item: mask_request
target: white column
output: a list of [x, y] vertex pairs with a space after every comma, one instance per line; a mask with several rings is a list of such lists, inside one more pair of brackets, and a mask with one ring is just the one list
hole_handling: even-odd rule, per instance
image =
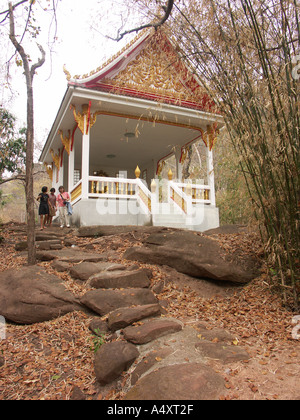
[[86, 134], [87, 115], [85, 115], [84, 132], [83, 136], [82, 137], [82, 175], [81, 173], [82, 179], [82, 199], [88, 199], [89, 187], [89, 180], [88, 182], [89, 174], [89, 166], [90, 144], [90, 130], [88, 130], [88, 134]]
[[71, 191], [74, 186], [74, 169], [75, 153], [74, 146], [72, 151], [70, 150], [69, 158], [68, 171], [68, 190]]
[[182, 165], [180, 161], [181, 155], [181, 147], [179, 147], [177, 146], [175, 150], [176, 168], [176, 177], [174, 178], [178, 179], [179, 182], [182, 182]]
[[64, 165], [63, 165], [61, 166], [60, 167], [59, 172], [59, 176], [58, 180], [59, 178], [58, 185], [59, 183], [58, 188], [61, 186], [64, 186], [65, 189], [67, 187], [65, 186], [64, 185]]
[[214, 167], [213, 160], [213, 151], [208, 149], [210, 148], [208, 146], [207, 149], [207, 168], [208, 184], [210, 187], [210, 196], [211, 204], [212, 206], [216, 206], [215, 189]]

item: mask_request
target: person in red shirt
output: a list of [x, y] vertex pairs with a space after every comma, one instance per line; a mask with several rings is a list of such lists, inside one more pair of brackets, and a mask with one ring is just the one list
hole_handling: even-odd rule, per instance
[[59, 211], [60, 223], [60, 227], [63, 228], [65, 224], [69, 229], [70, 225], [67, 204], [70, 200], [70, 196], [68, 192], [65, 192], [64, 188], [65, 187], [61, 186], [59, 188], [59, 192], [57, 196], [57, 202]]

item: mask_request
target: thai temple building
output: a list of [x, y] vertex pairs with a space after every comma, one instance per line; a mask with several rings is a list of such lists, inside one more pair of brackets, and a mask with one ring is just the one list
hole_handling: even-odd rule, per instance
[[[162, 30], [148, 30], [141, 33], [120, 52], [90, 74], [72, 77], [65, 68], [68, 86], [40, 158], [46, 167], [53, 186], [57, 189], [62, 184], [70, 194], [73, 210], [72, 222], [79, 226], [104, 225], [151, 225], [183, 228], [201, 231], [219, 227], [219, 213], [216, 207], [213, 159], [213, 150], [217, 135], [224, 122], [213, 100], [205, 93], [193, 71], [180, 58], [178, 49]], [[204, 143], [207, 174], [204, 180], [183, 179], [183, 167], [189, 147], [200, 140]], [[167, 166], [171, 159], [173, 163], [173, 168]]]

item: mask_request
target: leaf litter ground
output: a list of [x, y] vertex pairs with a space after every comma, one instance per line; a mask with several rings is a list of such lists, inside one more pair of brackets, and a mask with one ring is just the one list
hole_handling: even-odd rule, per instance
[[[224, 365], [216, 360], [208, 360], [208, 364], [225, 379], [224, 393], [220, 399], [266, 400], [290, 400], [300, 399], [300, 342], [292, 339], [292, 314], [283, 308], [280, 298], [272, 292], [264, 273], [255, 281], [243, 288], [219, 287], [207, 282], [193, 279], [167, 267], [144, 264], [137, 264], [141, 267], [151, 268], [153, 275], [152, 286], [164, 285], [163, 290], [158, 296], [167, 310], [166, 316], [171, 316], [179, 319], [196, 330], [203, 324], [209, 329], [222, 328], [230, 332], [235, 338], [233, 344], [243, 346], [251, 356], [249, 363], [241, 362]], [[0, 367], [2, 358], [3, 365], [0, 369], [0, 400], [70, 400], [76, 393], [87, 399], [120, 399], [124, 396], [123, 387], [127, 379], [125, 373], [122, 381], [116, 382], [109, 387], [101, 388], [96, 381], [93, 366], [94, 355], [93, 344], [95, 337], [88, 328], [93, 316], [80, 312], [74, 312], [52, 321], [30, 326], [7, 325], [6, 339], [0, 342]], [[74, 238], [72, 233], [68, 236], [80, 247], [101, 252], [114, 251], [114, 261], [127, 265], [133, 265], [122, 258], [123, 254], [129, 247], [141, 245], [139, 236], [128, 233], [97, 239]], [[22, 229], [12, 229], [8, 225], [2, 233], [4, 241], [0, 246], [0, 271], [26, 264], [26, 255], [15, 252], [14, 243], [24, 239]], [[256, 235], [244, 233], [233, 235], [217, 235], [213, 238], [221, 243], [225, 250], [261, 255], [261, 245]], [[75, 281], [66, 273], [59, 273], [52, 269], [50, 262], [40, 264], [50, 272], [62, 278], [66, 287], [76, 295], [81, 296], [88, 290], [84, 283]], [[116, 338], [107, 336], [107, 341]]]

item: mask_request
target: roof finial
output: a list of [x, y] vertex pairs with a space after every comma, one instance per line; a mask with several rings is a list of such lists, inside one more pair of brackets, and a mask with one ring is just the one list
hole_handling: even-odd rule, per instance
[[63, 68], [63, 70], [65, 74], [67, 77], [67, 81], [70, 81], [71, 80], [71, 76], [70, 72], [66, 69], [66, 65], [64, 65]]

